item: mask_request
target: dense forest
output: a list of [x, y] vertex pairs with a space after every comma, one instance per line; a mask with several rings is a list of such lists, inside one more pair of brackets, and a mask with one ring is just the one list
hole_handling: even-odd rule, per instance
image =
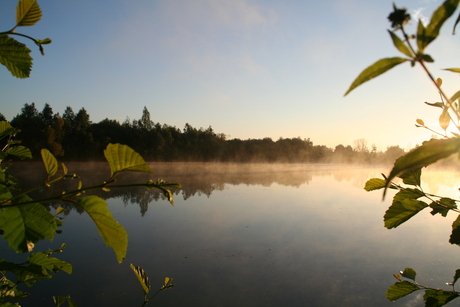
[[[374, 144], [369, 150], [366, 139], [355, 140], [353, 146], [338, 144], [334, 149], [322, 145], [314, 145], [310, 139], [292, 138], [280, 138], [274, 142], [271, 138], [241, 140], [236, 138], [230, 139], [223, 133], [217, 133], [210, 127], [197, 129], [187, 123], [182, 130], [176, 127], [152, 122], [148, 109], [144, 107], [141, 118], [137, 120], [126, 119], [123, 123], [107, 118], [97, 123], [92, 123], [88, 112], [82, 107], [76, 114], [69, 105], [62, 115], [54, 112], [49, 104], [45, 104], [43, 110], [38, 111], [34, 103], [26, 103], [19, 114], [9, 121], [13, 127], [21, 129], [18, 139], [22, 140], [22, 144], [30, 148], [34, 157], [40, 157], [39, 152], [41, 148], [47, 148], [59, 159], [65, 161], [97, 161], [103, 159], [103, 149], [110, 143], [120, 143], [128, 145], [138, 152], [148, 161], [241, 162], [319, 163], [390, 163], [405, 152], [398, 146], [389, 146], [385, 152], [379, 152]], [[1, 113], [0, 120], [7, 120]]]

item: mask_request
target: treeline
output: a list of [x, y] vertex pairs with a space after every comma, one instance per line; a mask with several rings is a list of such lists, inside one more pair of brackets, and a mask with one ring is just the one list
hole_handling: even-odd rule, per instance
[[[126, 120], [122, 123], [107, 118], [97, 123], [91, 122], [89, 113], [82, 107], [76, 114], [68, 105], [62, 115], [54, 112], [49, 104], [45, 104], [43, 110], [38, 111], [34, 103], [26, 103], [19, 114], [10, 121], [13, 127], [22, 129], [18, 137], [24, 145], [30, 148], [35, 158], [40, 157], [40, 149], [47, 148], [62, 161], [76, 161], [103, 160], [103, 149], [110, 143], [120, 143], [128, 145], [138, 152], [148, 161], [243, 162], [318, 163], [390, 163], [405, 152], [399, 146], [391, 146], [384, 152], [377, 152], [375, 145], [370, 151], [365, 140], [357, 140], [355, 146], [337, 145], [334, 149], [321, 145], [314, 145], [310, 139], [292, 138], [280, 138], [274, 142], [271, 138], [257, 139], [228, 139], [225, 134], [215, 132], [210, 125], [207, 129], [193, 127], [187, 123], [183, 129], [151, 121], [149, 110], [145, 107], [139, 120]], [[4, 116], [0, 114], [0, 120], [7, 120]]]

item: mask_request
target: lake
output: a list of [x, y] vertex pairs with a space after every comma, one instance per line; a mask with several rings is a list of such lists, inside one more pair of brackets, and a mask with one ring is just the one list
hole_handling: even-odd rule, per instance
[[[150, 166], [155, 172], [147, 177], [143, 174], [126, 176], [128, 180], [144, 182], [146, 177], [181, 183], [184, 189], [175, 190], [174, 207], [156, 191], [143, 189], [120, 190], [97, 194], [106, 199], [113, 214], [129, 233], [129, 245], [126, 260], [119, 265], [112, 250], [106, 247], [89, 217], [72, 209], [64, 221], [63, 232], [52, 242], [44, 241], [36, 245], [35, 251], [58, 248], [63, 241], [68, 244], [63, 253], [55, 256], [72, 264], [74, 272], [70, 275], [60, 272], [51, 279], [38, 282], [34, 287], [22, 289], [32, 293], [31, 299], [22, 302], [22, 306], [52, 306], [51, 295], [70, 295], [79, 306], [142, 306], [143, 292], [129, 267], [130, 263], [142, 267], [149, 276], [153, 292], [162, 285], [164, 277], [172, 277], [175, 287], [161, 292], [148, 306], [396, 306], [423, 306], [420, 290], [394, 304], [385, 299], [386, 289], [397, 280], [392, 275], [407, 267], [417, 270], [417, 282], [440, 288], [450, 281], [459, 264], [460, 247], [448, 243], [452, 222], [456, 216], [451, 213], [445, 219], [439, 215], [432, 217], [428, 209], [396, 229], [388, 230], [383, 226], [383, 216], [391, 201], [393, 191], [382, 201], [382, 191], [366, 192], [363, 188], [367, 180], [389, 172], [389, 166], [373, 167], [338, 165], [179, 163], [154, 163]], [[428, 191], [458, 198], [458, 173], [433, 171], [426, 173]], [[96, 163], [84, 165], [68, 164], [70, 172], [77, 172], [85, 185], [99, 183], [109, 178], [108, 168]], [[12, 169], [26, 186], [35, 184], [21, 172], [19, 163]], [[0, 246], [3, 258], [20, 257], [9, 250], [3, 240]], [[37, 168], [36, 179], [44, 175], [43, 169]]]

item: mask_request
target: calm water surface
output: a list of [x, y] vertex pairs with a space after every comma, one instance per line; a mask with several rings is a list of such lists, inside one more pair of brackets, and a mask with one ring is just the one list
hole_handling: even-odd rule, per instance
[[[149, 306], [396, 306], [424, 306], [417, 293], [395, 303], [388, 302], [385, 297], [386, 289], [397, 280], [391, 275], [409, 266], [416, 269], [418, 283], [441, 287], [451, 280], [455, 269], [460, 268], [460, 247], [448, 244], [453, 215], [446, 218], [430, 216], [428, 209], [397, 229], [388, 230], [383, 227], [383, 216], [391, 201], [392, 194], [382, 203], [382, 192], [365, 192], [362, 187], [368, 179], [388, 172], [388, 167], [374, 168], [322, 165], [247, 165], [171, 163], [151, 165], [156, 172], [148, 177], [183, 183], [184, 189], [175, 191], [175, 206], [171, 205], [152, 191], [138, 189], [131, 192], [117, 191], [98, 195], [106, 197], [113, 215], [129, 232], [128, 258], [118, 265], [112, 250], [106, 247], [89, 217], [72, 210], [64, 222], [63, 233], [53, 242], [46, 241], [37, 245], [36, 251], [58, 248], [63, 241], [69, 245], [58, 257], [73, 264], [73, 275], [59, 273], [50, 280], [39, 282], [29, 289], [33, 299], [23, 302], [23, 306], [52, 306], [51, 295], [70, 295], [79, 306], [142, 306], [143, 293], [128, 264], [142, 266], [150, 278], [153, 290], [160, 287], [165, 276], [174, 278], [175, 287], [161, 293]], [[430, 172], [426, 177], [432, 181], [426, 188], [435, 193], [458, 193], [458, 174]], [[106, 179], [109, 170], [86, 165], [86, 170], [71, 164], [70, 169], [77, 169], [84, 183], [97, 183]], [[2, 241], [1, 251], [5, 258], [13, 255]]]

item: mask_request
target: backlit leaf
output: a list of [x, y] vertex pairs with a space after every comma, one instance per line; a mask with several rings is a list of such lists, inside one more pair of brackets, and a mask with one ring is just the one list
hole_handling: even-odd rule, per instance
[[29, 78], [32, 66], [32, 58], [30, 55], [31, 50], [24, 44], [19, 42], [12, 38], [6, 35], [0, 34], [0, 64], [4, 65], [10, 72], [14, 76], [18, 78]]
[[450, 117], [448, 111], [448, 107], [444, 107], [442, 112], [439, 118], [439, 122], [441, 127], [444, 131], [446, 131], [449, 125], [450, 121]]
[[431, 213], [433, 215], [434, 215], [438, 213], [445, 217], [447, 216], [449, 210], [457, 208], [456, 201], [452, 199], [448, 198], [442, 198], [436, 202], [434, 202], [429, 206], [433, 209]]
[[107, 148], [104, 150], [104, 154], [110, 166], [112, 176], [118, 173], [123, 172], [131, 171], [152, 173], [153, 172], [140, 155], [135, 151], [128, 146], [120, 144], [108, 144]]
[[17, 26], [31, 26], [37, 23], [41, 19], [42, 13], [40, 8], [36, 0], [19, 0], [16, 10], [16, 20]]
[[401, 190], [397, 193], [395, 195], [393, 199], [393, 202], [399, 201], [403, 201], [406, 199], [417, 199], [424, 196], [425, 194], [421, 191], [417, 189], [412, 189], [406, 188], [402, 190]]
[[427, 203], [413, 199], [406, 199], [402, 201], [394, 201], [386, 212], [384, 216], [384, 224], [386, 228], [391, 229], [396, 227], [400, 225], [408, 220], [414, 216], [423, 209], [427, 207]]
[[32, 159], [32, 154], [30, 150], [26, 147], [21, 145], [18, 146], [10, 147], [6, 150], [6, 154], [15, 156], [21, 159], [26, 159], [24, 158], [31, 159]]
[[459, 215], [452, 225], [452, 232], [449, 241], [451, 244], [455, 244], [459, 245], [460, 243], [460, 215]]
[[430, 22], [426, 28], [425, 35], [424, 39], [426, 46], [434, 40], [439, 34], [441, 28], [444, 23], [455, 11], [460, 1], [460, 0], [447, 0], [437, 8], [433, 13], [431, 17]]
[[384, 179], [376, 178], [372, 178], [367, 181], [364, 188], [367, 191], [372, 191], [384, 188], [386, 187], [386, 182]]
[[423, 298], [425, 301], [425, 306], [430, 307], [435, 307], [442, 306], [446, 304], [459, 296], [459, 294], [453, 291], [448, 291], [437, 289], [429, 289], [425, 291], [425, 296], [424, 294]]
[[440, 102], [432, 103], [426, 102], [424, 103], [430, 106], [441, 108], [444, 108], [444, 103]]
[[146, 295], [150, 292], [150, 288], [151, 288], [149, 279], [147, 275], [144, 270], [140, 267], [139, 266], [135, 266], [132, 264], [130, 264], [130, 267], [135, 274], [143, 290], [145, 295]]
[[460, 68], [450, 68], [446, 69], [443, 70], [445, 70], [457, 73], [460, 73]]
[[51, 177], [55, 175], [58, 169], [58, 163], [56, 159], [52, 153], [47, 149], [42, 149], [41, 152], [42, 159], [47, 173], [49, 177]]
[[393, 179], [400, 174], [408, 171], [425, 167], [439, 160], [447, 157], [459, 151], [460, 147], [460, 138], [454, 137], [455, 138], [443, 139], [433, 139], [425, 142], [420, 146], [407, 153], [396, 160], [392, 170], [387, 178], [387, 185], [389, 185], [392, 179]]
[[404, 42], [392, 31], [388, 30], [389, 33], [392, 39], [394, 46], [401, 52], [409, 57], [413, 57], [412, 53], [411, 52]]
[[455, 284], [460, 277], [460, 269], [457, 269], [454, 275], [452, 284]]
[[420, 186], [421, 184], [421, 169], [417, 169], [413, 170], [410, 170], [398, 176], [402, 179], [403, 179], [403, 183], [409, 185]]
[[423, 23], [422, 20], [423, 19], [419, 19], [417, 30], [417, 36], [416, 34], [417, 44], [420, 52], [421, 52], [425, 49], [426, 45], [427, 45], [425, 41], [426, 33], [426, 28]]
[[114, 250], [118, 262], [121, 263], [126, 256], [128, 241], [128, 236], [125, 230], [113, 217], [108, 208], [106, 201], [99, 197], [95, 196], [88, 196], [77, 200], [77, 202], [88, 214], [93, 220], [106, 245], [110, 247]]
[[401, 272], [401, 275], [404, 277], [415, 281], [416, 275], [416, 271], [411, 268], [405, 268], [404, 271]]
[[401, 281], [403, 282], [398, 282], [389, 287], [387, 291], [386, 296], [387, 300], [392, 301], [394, 301], [420, 289], [417, 285], [408, 281]]
[[[30, 204], [13, 207], [4, 208], [0, 209], [0, 229], [3, 230], [3, 238], [8, 241], [10, 248], [22, 253], [29, 252], [35, 243], [46, 238], [53, 240], [57, 226], [53, 215], [47, 211], [45, 207], [37, 203]], [[32, 201], [28, 196], [23, 195], [16, 198], [14, 202], [17, 203]]]
[[364, 83], [384, 73], [390, 69], [396, 66], [409, 60], [404, 58], [396, 57], [391, 58], [385, 58], [378, 61], [373, 64], [365, 69], [353, 82], [350, 87], [347, 91], [344, 96], [345, 96], [349, 93], [354, 89]]
[[27, 260], [30, 263], [32, 263], [40, 266], [51, 272], [55, 273], [61, 270], [67, 273], [67, 274], [71, 274], [72, 272], [72, 265], [66, 262], [54, 257], [50, 257], [45, 254], [46, 253], [41, 252], [37, 252], [30, 255]]
[[451, 101], [454, 101], [460, 98], [460, 91], [458, 91], [451, 97]]

